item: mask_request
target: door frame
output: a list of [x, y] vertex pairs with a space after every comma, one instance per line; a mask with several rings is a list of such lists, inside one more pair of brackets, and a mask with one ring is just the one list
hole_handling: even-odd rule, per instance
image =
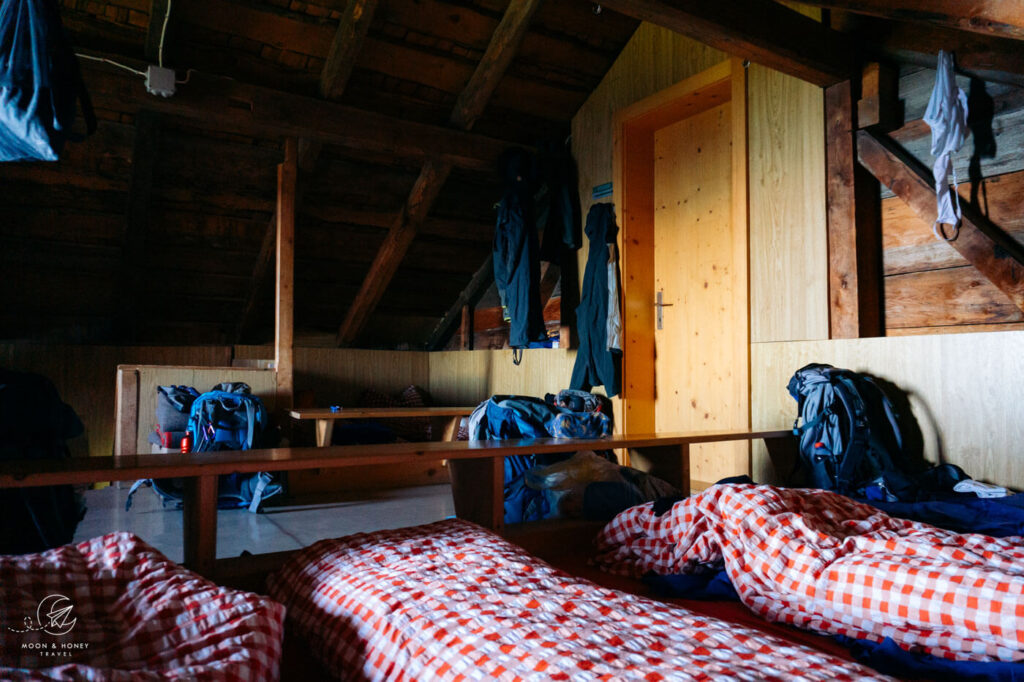
[[[622, 392], [622, 432], [629, 434], [655, 433], [656, 387], [655, 374], [654, 239], [654, 133], [665, 126], [731, 101], [732, 149], [732, 213], [735, 261], [748, 265], [735, 275], [740, 279], [735, 291], [735, 303], [749, 306], [748, 126], [746, 69], [741, 59], [731, 58], [616, 112], [613, 118], [613, 200], [617, 208], [620, 228], [619, 245], [621, 260], [623, 345]], [[749, 309], [744, 342], [747, 348], [745, 367], [739, 369], [747, 385], [745, 406], [747, 426], [750, 422], [750, 393]]]

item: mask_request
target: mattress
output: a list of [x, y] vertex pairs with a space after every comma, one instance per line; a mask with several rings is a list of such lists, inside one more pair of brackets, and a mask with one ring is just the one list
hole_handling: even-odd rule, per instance
[[487, 530], [462, 520], [447, 520], [428, 525], [322, 541], [302, 550], [268, 580], [270, 595], [287, 606], [289, 630], [307, 643], [311, 652], [336, 678], [364, 680], [601, 680], [792, 679], [825, 680], [880, 679], [873, 671], [814, 649], [661, 602], [609, 589], [558, 570]]
[[765, 619], [822, 632], [878, 641], [890, 638], [902, 648], [954, 660], [983, 661], [1019, 661], [1024, 659], [1024, 538], [960, 534], [918, 522], [891, 517], [872, 507], [828, 491], [745, 485], [718, 485], [677, 503], [660, 517], [649, 503], [621, 512], [600, 534], [598, 564], [609, 572], [634, 575], [687, 573], [723, 564], [743, 603]]
[[176, 564], [131, 533], [115, 533], [36, 554], [0, 557], [0, 680], [183, 680], [237, 682], [274, 680], [278, 679], [283, 633], [284, 608], [266, 597], [220, 587]]

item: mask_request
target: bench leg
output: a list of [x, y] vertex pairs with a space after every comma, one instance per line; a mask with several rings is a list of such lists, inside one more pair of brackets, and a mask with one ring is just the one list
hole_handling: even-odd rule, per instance
[[450, 419], [446, 425], [442, 440], [447, 442], [456, 441], [458, 436], [459, 429], [462, 418], [461, 416], [455, 416]]
[[189, 568], [206, 577], [212, 577], [216, 556], [217, 522], [217, 496], [218, 478], [215, 474], [185, 478], [183, 505], [183, 530], [184, 564]]
[[448, 460], [456, 516], [476, 523], [499, 532], [504, 528], [504, 459], [499, 457], [476, 459], [452, 459]]
[[334, 420], [330, 419], [318, 419], [316, 422], [316, 429], [317, 447], [326, 447], [331, 445], [334, 424]]

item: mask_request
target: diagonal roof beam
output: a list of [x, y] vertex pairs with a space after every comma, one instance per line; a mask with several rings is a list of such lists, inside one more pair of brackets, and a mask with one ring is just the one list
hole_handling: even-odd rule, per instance
[[[430, 159], [423, 166], [403, 209], [385, 238], [356, 297], [347, 312], [338, 332], [338, 345], [347, 345], [354, 342], [365, 326], [371, 314], [376, 307], [451, 171], [452, 165], [444, 159]], [[492, 94], [507, 70], [529, 26], [530, 21], [540, 4], [540, 0], [512, 0], [490, 41], [487, 49], [470, 80], [459, 96], [449, 120], [452, 126], [468, 131], [483, 112]]]
[[[329, 100], [339, 100], [344, 92], [377, 7], [377, 0], [350, 0], [345, 8], [321, 73], [320, 84], [320, 95]], [[276, 220], [272, 216], [265, 233], [253, 272], [249, 293], [235, 334], [236, 342], [241, 342], [254, 323], [259, 301], [265, 298], [274, 257], [277, 231]], [[321, 141], [302, 136], [298, 141], [298, 167], [305, 172], [312, 172], [320, 155], [323, 145]], [[296, 193], [296, 214], [301, 202], [301, 193]]]
[[604, 7], [671, 30], [723, 51], [824, 87], [850, 78], [853, 73], [853, 44], [847, 36], [795, 11], [768, 0], [602, 0], [600, 4]]
[[888, 19], [921, 22], [994, 36], [1024, 40], [1024, 4], [1005, 0], [975, 0], [968, 2], [960, 0], [801, 0], [810, 5], [830, 9], [836, 9]]
[[[991, 223], [973, 204], [963, 203], [961, 207], [963, 216], [958, 236], [948, 243], [966, 259], [985, 277], [1004, 293], [1019, 309], [1024, 310], [1024, 248], [997, 226]], [[857, 132], [857, 152], [860, 163], [907, 204], [926, 223], [932, 224], [936, 217], [936, 203], [933, 177], [926, 168], [887, 137], [876, 135], [865, 129]]]

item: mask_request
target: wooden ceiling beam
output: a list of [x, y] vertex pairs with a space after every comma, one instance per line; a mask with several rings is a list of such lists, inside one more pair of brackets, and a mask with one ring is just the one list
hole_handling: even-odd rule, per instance
[[[232, 79], [193, 72], [188, 83], [169, 99], [146, 94], [142, 79], [105, 64], [89, 61], [81, 65], [94, 105], [119, 111], [131, 108], [147, 110], [185, 119], [203, 128], [264, 138], [305, 137], [343, 147], [414, 159], [436, 159], [453, 166], [479, 171], [491, 171], [507, 143], [497, 139], [446, 127], [405, 120], [311, 97], [241, 83]], [[144, 68], [146, 64], [118, 55], [118, 60], [136, 68]]]
[[962, 0], [804, 0], [805, 4], [830, 9], [836, 9], [888, 19], [920, 22], [993, 36], [1024, 40], [1024, 4], [1005, 0], [973, 0], [969, 2]]
[[488, 256], [484, 263], [477, 271], [449, 309], [433, 330], [425, 345], [427, 351], [441, 350], [449, 340], [461, 316], [464, 306], [474, 307], [494, 280], [493, 269], [493, 256]]
[[[963, 217], [958, 236], [948, 243], [973, 265], [981, 274], [1007, 295], [1018, 308], [1024, 311], [1024, 247], [987, 219], [970, 203], [962, 202]], [[928, 226], [934, 222], [937, 212], [934, 185], [931, 173], [916, 160], [884, 136], [877, 136], [866, 129], [857, 132], [857, 150], [860, 163], [907, 204]]]
[[853, 74], [853, 45], [848, 37], [798, 12], [768, 0], [603, 0], [599, 3], [605, 8], [666, 28], [728, 53], [824, 87], [849, 79]]
[[984, 80], [1024, 87], [1024, 50], [1019, 40], [970, 32], [924, 23], [896, 21], [835, 11], [832, 16], [832, 25], [852, 38], [868, 59], [882, 59], [934, 69], [939, 49], [954, 53], [958, 72]]
[[[338, 345], [349, 345], [357, 339], [398, 268], [421, 224], [425, 219], [452, 169], [452, 164], [444, 158], [427, 160], [399, 216], [390, 229], [359, 292], [350, 306], [338, 332]], [[469, 130], [483, 112], [492, 94], [506, 72], [528, 29], [530, 21], [540, 4], [540, 0], [512, 0], [491, 39], [484, 55], [466, 86], [460, 94], [449, 120], [453, 127]]]

